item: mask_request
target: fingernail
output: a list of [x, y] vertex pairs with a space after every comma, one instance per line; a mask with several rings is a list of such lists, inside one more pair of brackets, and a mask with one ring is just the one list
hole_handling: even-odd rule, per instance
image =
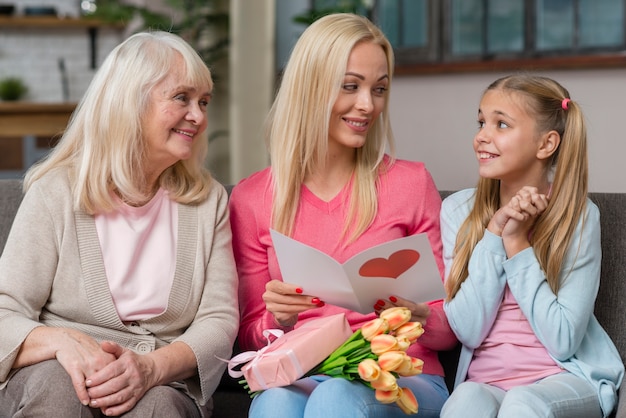
[[320, 303], [320, 299], [316, 297], [314, 297], [311, 299], [311, 303], [316, 305]]
[[376, 305], [384, 306], [385, 304], [385, 302], [384, 301], [379, 299], [376, 303]]
[[303, 293], [303, 289], [301, 288], [296, 288], [296, 293], [301, 294]]
[[325, 306], [325, 302], [321, 301], [318, 301], [320, 302], [316, 304], [317, 307], [321, 307]]
[[390, 296], [389, 300], [394, 303], [398, 302], [397, 301], [397, 298], [394, 296]]

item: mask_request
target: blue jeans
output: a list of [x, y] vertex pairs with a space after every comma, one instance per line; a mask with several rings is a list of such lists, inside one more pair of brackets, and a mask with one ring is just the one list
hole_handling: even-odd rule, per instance
[[[356, 418], [364, 417], [371, 418], [406, 418], [407, 416], [395, 403], [389, 404], [382, 404], [375, 399], [374, 391], [360, 382], [350, 381], [340, 378], [330, 378], [326, 376], [315, 376], [301, 379], [289, 386], [268, 389], [254, 398], [250, 409], [249, 418]], [[443, 377], [431, 375], [419, 375], [411, 377], [403, 377], [398, 379], [399, 386], [411, 388], [418, 402], [418, 417], [438, 418], [441, 408], [449, 394]]]
[[564, 372], [543, 379], [529, 385], [516, 387], [506, 391], [488, 384], [472, 382], [464, 382], [456, 387], [441, 411], [441, 417], [485, 418], [496, 417], [510, 417], [593, 418], [598, 418], [603, 416], [596, 390], [592, 385], [583, 379], [568, 372]]

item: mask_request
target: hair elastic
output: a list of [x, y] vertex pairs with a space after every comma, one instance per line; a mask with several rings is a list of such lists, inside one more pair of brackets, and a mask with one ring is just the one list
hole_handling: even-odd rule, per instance
[[563, 110], [568, 110], [568, 105], [571, 100], [568, 98], [564, 98], [561, 103], [561, 106]]

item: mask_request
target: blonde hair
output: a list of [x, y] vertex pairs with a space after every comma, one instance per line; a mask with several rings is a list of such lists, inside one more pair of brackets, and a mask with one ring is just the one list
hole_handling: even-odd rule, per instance
[[[527, 106], [527, 110], [536, 122], [538, 131], [544, 133], [553, 130], [559, 133], [561, 138], [560, 145], [550, 161], [553, 167], [554, 175], [549, 202], [547, 208], [536, 221], [530, 241], [541, 267], [546, 275], [547, 281], [554, 293], [558, 294], [564, 259], [579, 221], [585, 212], [588, 187], [587, 135], [583, 113], [578, 104], [571, 100], [563, 106], [563, 100], [570, 97], [568, 91], [554, 80], [545, 77], [529, 75], [513, 75], [496, 80], [486, 90], [499, 90], [519, 93]], [[453, 298], [468, 275], [468, 263], [475, 246], [482, 237], [491, 218], [500, 207], [499, 180], [481, 178], [476, 189], [474, 206], [457, 233], [453, 262], [446, 284], [449, 299]]]
[[[145, 185], [144, 157], [147, 145], [142, 132], [142, 119], [149, 103], [150, 94], [154, 87], [168, 75], [180, 56], [185, 65], [186, 83], [212, 90], [213, 84], [209, 69], [192, 47], [181, 38], [171, 33], [157, 31], [134, 34], [116, 47], [107, 57], [95, 75], [86, 92], [73, 114], [66, 130], [48, 157], [29, 169], [25, 177], [24, 186], [25, 191], [38, 179], [58, 166], [67, 167], [72, 181], [74, 207], [90, 214], [111, 210], [116, 206], [110, 192], [115, 189], [128, 199], [139, 201], [144, 197], [141, 187]], [[211, 185], [211, 176], [203, 164], [209, 146], [206, 132], [194, 142], [191, 158], [179, 161], [164, 171], [159, 178], [159, 185], [169, 191], [171, 198], [181, 203], [196, 204], [206, 199]]]
[[[283, 73], [281, 85], [268, 116], [266, 134], [270, 152], [273, 181], [273, 199], [272, 226], [281, 233], [291, 235], [294, 227], [302, 184], [306, 175], [324, 167], [327, 158], [329, 122], [333, 106], [343, 83], [349, 56], [356, 44], [363, 42], [370, 42], [381, 46], [386, 56], [390, 86], [393, 72], [394, 59], [391, 45], [380, 29], [364, 17], [352, 14], [340, 13], [322, 17], [307, 28], [297, 42]], [[386, 147], [388, 146], [392, 155], [394, 151], [393, 135], [390, 124], [387, 100], [379, 117], [368, 134], [364, 146], [356, 150], [356, 164], [352, 196], [343, 234], [350, 229], [352, 239], [356, 238], [368, 228], [377, 213], [377, 180], [379, 176]]]

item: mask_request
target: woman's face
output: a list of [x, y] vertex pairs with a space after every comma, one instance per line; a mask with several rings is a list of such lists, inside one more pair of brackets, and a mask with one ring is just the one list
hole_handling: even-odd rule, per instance
[[341, 89], [332, 109], [329, 130], [329, 149], [331, 153], [351, 152], [355, 149], [363, 146], [368, 132], [373, 126], [382, 111], [387, 99], [387, 90], [389, 83], [389, 77], [385, 52], [380, 45], [370, 42], [363, 42], [356, 45], [350, 53], [343, 82]]
[[155, 86], [151, 92], [148, 107], [142, 122], [144, 138], [147, 142], [147, 167], [157, 175], [180, 160], [184, 160], [192, 157], [192, 147], [194, 142], [200, 139], [200, 135], [207, 127], [207, 108], [211, 95], [207, 86], [191, 86], [184, 83], [184, 66], [182, 58], [179, 56], [169, 75]]

